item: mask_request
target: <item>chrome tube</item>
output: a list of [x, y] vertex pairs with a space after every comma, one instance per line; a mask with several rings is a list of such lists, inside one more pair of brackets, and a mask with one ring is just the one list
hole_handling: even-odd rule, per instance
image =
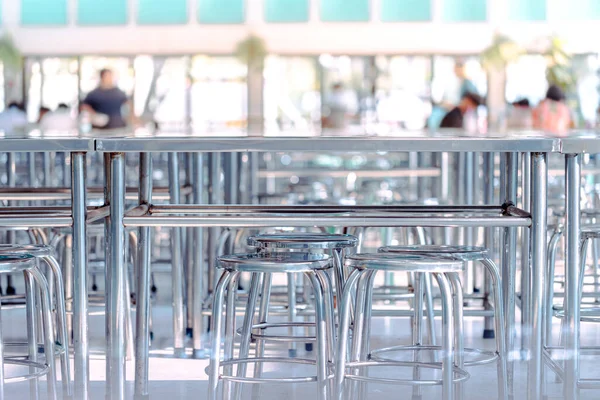
[[316, 362], [317, 370], [318, 400], [327, 400], [327, 395], [328, 357], [327, 346], [328, 348], [327, 339], [327, 318], [326, 303], [324, 289], [314, 272], [304, 273], [309, 276], [313, 287], [314, 298], [316, 334]]
[[[475, 169], [475, 154], [472, 152], [468, 152], [464, 154], [465, 160], [465, 175], [460, 178], [464, 179], [464, 202], [460, 204], [475, 205], [474, 197], [475, 193], [474, 173]], [[473, 262], [468, 262], [466, 266], [466, 272], [464, 288], [466, 294], [472, 294], [477, 284], [476, 279], [476, 275]], [[470, 246], [475, 245], [474, 240], [474, 227], [469, 227], [464, 230], [465, 236], [465, 240], [464, 244]]]
[[[517, 237], [515, 228], [505, 227], [503, 234], [503, 238], [501, 258], [502, 264], [501, 270], [502, 276], [503, 292], [506, 296], [504, 300], [506, 334], [506, 346], [509, 353], [508, 378], [509, 393], [513, 394], [513, 379], [514, 361], [511, 355], [514, 350], [514, 345], [516, 333], [515, 326], [515, 291], [516, 269], [516, 255]], [[503, 164], [504, 170], [503, 175], [505, 180], [502, 184], [504, 197], [501, 197], [501, 201], [505, 203], [511, 202], [516, 205], [517, 197], [518, 169], [518, 153], [504, 153], [504, 160]]]
[[531, 308], [531, 321], [523, 321], [526, 323], [530, 322], [530, 331], [528, 381], [528, 398], [542, 398], [543, 349], [543, 319], [545, 278], [547, 261], [547, 153], [534, 153], [531, 157], [531, 207], [532, 217], [531, 240], [531, 275], [530, 286], [525, 287], [527, 291], [531, 290], [531, 304], [524, 305]]
[[[148, 380], [149, 372], [150, 323], [151, 256], [151, 232], [149, 227], [140, 227], [139, 232], [138, 248], [130, 251], [138, 251], [137, 264], [137, 273], [136, 296], [136, 334], [135, 343], [136, 347], [135, 372], [135, 394], [136, 398], [149, 396]], [[139, 196], [138, 200], [140, 205], [149, 205], [152, 200], [152, 158], [151, 153], [140, 153], [139, 180]]]
[[[208, 166], [208, 175], [209, 179], [208, 186], [208, 200], [211, 205], [216, 205], [222, 203], [221, 176], [221, 153], [209, 153]], [[214, 276], [216, 273], [216, 253], [217, 239], [220, 235], [220, 228], [217, 226], [213, 226], [208, 229], [207, 247], [208, 259], [208, 291], [212, 292], [214, 288], [213, 282], [217, 280]]]
[[[454, 364], [461, 369], [464, 369], [464, 349], [463, 306], [463, 290], [461, 282], [457, 273], [449, 273], [447, 276], [451, 285], [453, 294], [453, 300], [455, 344], [454, 351]], [[463, 399], [463, 384], [459, 382], [455, 384], [455, 399]]]
[[[194, 247], [192, 256], [193, 279], [190, 283], [192, 287], [193, 301], [192, 315], [193, 343], [194, 353], [200, 357], [203, 348], [202, 337], [204, 331], [202, 314], [204, 299], [207, 293], [205, 286], [204, 245], [203, 228], [193, 228], [193, 245]], [[203, 157], [202, 153], [192, 153], [192, 161], [194, 173], [192, 180], [193, 192], [193, 200], [195, 204], [204, 204], [203, 189], [204, 185], [203, 178]]]
[[[25, 271], [24, 276], [26, 303], [27, 333], [28, 353], [28, 359], [34, 362], [38, 362], [38, 341], [37, 334], [38, 330], [37, 323], [36, 289], [31, 275]], [[36, 378], [30, 381], [30, 399], [35, 400], [39, 399], [38, 379]], [[29, 373], [35, 373], [35, 368], [31, 367], [29, 369]], [[4, 370], [3, 366], [1, 369], [4, 375]], [[3, 389], [0, 395], [3, 396]]]
[[[183, 356], [185, 352], [185, 321], [184, 288], [184, 275], [182, 257], [182, 227], [173, 227], [171, 234], [171, 264], [172, 268], [171, 273], [173, 316], [173, 326], [174, 352], [176, 356]], [[177, 153], [170, 152], [168, 155], [168, 174], [169, 184], [170, 202], [176, 204], [180, 204], [179, 165]]]
[[562, 235], [562, 230], [558, 226], [554, 231], [548, 245], [547, 256], [548, 260], [547, 273], [545, 284], [546, 289], [545, 300], [546, 303], [545, 308], [546, 313], [544, 322], [545, 326], [545, 334], [543, 342], [545, 346], [552, 346], [552, 325], [553, 313], [554, 291], [554, 286], [555, 266], [558, 243]]
[[450, 168], [449, 153], [440, 153], [441, 157], [440, 162], [440, 196], [442, 204], [448, 204], [450, 196]]
[[71, 153], [71, 180], [72, 184], [71, 201], [73, 226], [72, 231], [72, 237], [65, 238], [65, 244], [68, 248], [72, 240], [71, 253], [64, 263], [64, 268], [72, 271], [72, 282], [70, 282], [70, 273], [67, 272], [66, 293], [67, 297], [73, 296], [73, 315], [72, 322], [73, 326], [74, 370], [74, 398], [89, 398], [89, 340], [87, 274], [88, 260], [87, 237], [86, 226], [87, 218], [86, 179], [87, 160], [86, 153]]
[[580, 238], [580, 198], [581, 176], [581, 154], [565, 154], [565, 180], [566, 208], [565, 231], [566, 244], [565, 285], [564, 329], [561, 333], [565, 339], [564, 359], [565, 363], [565, 376], [563, 390], [563, 397], [570, 400], [577, 400], [579, 396], [578, 382], [579, 378], [580, 312], [579, 296], [580, 252], [579, 248]]
[[126, 291], [125, 278], [125, 231], [122, 221], [125, 199], [125, 155], [121, 153], [110, 153], [110, 174], [109, 199], [110, 203], [109, 234], [106, 238], [107, 246], [111, 246], [106, 265], [107, 274], [106, 287], [110, 289], [107, 294], [106, 305], [106, 313], [108, 322], [106, 339], [107, 343], [107, 365], [106, 381], [108, 397], [112, 400], [121, 400], [125, 398], [125, 385], [126, 375], [125, 366], [126, 352], [125, 325], [126, 321], [125, 312]]
[[[532, 301], [531, 297], [532, 273], [532, 268], [530, 262], [530, 232], [527, 228], [521, 231], [521, 285], [520, 289], [521, 303], [521, 323], [523, 327], [527, 327], [531, 326]], [[531, 211], [531, 170], [532, 158], [531, 153], [521, 153], [522, 160], [521, 187], [522, 200], [521, 209], [527, 211]], [[530, 334], [521, 334], [521, 352], [527, 354], [530, 348]]]
[[[490, 227], [503, 227], [507, 228], [526, 227], [530, 226], [530, 219], [524, 218], [503, 216], [491, 217], [441, 217], [419, 216], [404, 216], [391, 214], [384, 216], [354, 215], [332, 216], [326, 215], [320, 216], [312, 214], [307, 215], [297, 214], [288, 216], [270, 214], [250, 216], [226, 215], [217, 216], [211, 215], [182, 215], [164, 216], [158, 215], [128, 216], [123, 219], [126, 226], [200, 227], [229, 227], [233, 228], [252, 227], [258, 228], [263, 227], [277, 227], [284, 226], [307, 227], [321, 226], [352, 227], [411, 227], [418, 226], [441, 227], [467, 227], [471, 226]], [[0, 217], [0, 223], [4, 223], [4, 218]]]
[[[494, 196], [494, 171], [495, 167], [494, 162], [494, 153], [483, 153], [483, 177], [484, 181], [483, 204], [492, 204]], [[484, 271], [484, 282], [483, 286], [484, 300], [484, 310], [492, 310], [493, 308], [490, 302], [491, 285], [489, 273], [485, 272]], [[495, 228], [488, 228], [484, 229], [485, 236], [484, 243], [484, 247], [488, 249], [491, 254], [495, 254], [495, 245], [494, 234]], [[494, 319], [490, 317], [484, 317], [484, 327], [483, 338], [493, 338], [495, 334], [494, 327]]]
[[454, 396], [453, 389], [453, 379], [454, 355], [453, 351], [454, 339], [452, 296], [452, 291], [451, 286], [447, 278], [444, 274], [436, 273], [434, 275], [437, 279], [440, 290], [442, 302], [442, 352], [441, 356], [442, 370], [442, 400], [453, 400]]

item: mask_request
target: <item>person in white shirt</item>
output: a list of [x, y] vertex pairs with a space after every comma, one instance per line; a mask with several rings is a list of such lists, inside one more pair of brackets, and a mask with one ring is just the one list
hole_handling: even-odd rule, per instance
[[21, 105], [15, 102], [11, 102], [8, 106], [7, 109], [0, 113], [0, 131], [2, 131], [6, 134], [10, 134], [16, 131], [23, 131], [28, 124], [27, 114], [26, 114]]
[[55, 111], [48, 112], [40, 119], [39, 126], [42, 131], [68, 131], [77, 129], [77, 121], [72, 114], [67, 104], [61, 103]]

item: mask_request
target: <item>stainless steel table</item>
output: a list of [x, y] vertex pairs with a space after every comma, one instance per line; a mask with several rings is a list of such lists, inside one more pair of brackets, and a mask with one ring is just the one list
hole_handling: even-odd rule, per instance
[[34, 209], [29, 207], [4, 209], [5, 215], [0, 215], [0, 226], [72, 226], [73, 234], [73, 243], [72, 247], [74, 272], [73, 281], [74, 290], [73, 295], [73, 325], [75, 389], [74, 397], [78, 399], [88, 398], [89, 370], [89, 352], [87, 307], [87, 267], [86, 222], [87, 218], [86, 189], [86, 156], [88, 152], [94, 151], [94, 140], [90, 137], [78, 137], [70, 133], [63, 135], [41, 135], [39, 131], [34, 131], [21, 135], [6, 135], [0, 138], [0, 151], [10, 153], [29, 152], [48, 152], [70, 153], [71, 159], [71, 203], [70, 210], [48, 210]]
[[[108, 274], [111, 278], [107, 303], [107, 312], [110, 316], [107, 341], [107, 381], [111, 399], [124, 399], [125, 370], [124, 311], [124, 236], [124, 225], [142, 226], [140, 243], [147, 242], [149, 226], [157, 224], [173, 226], [189, 226], [198, 227], [228, 224], [232, 226], [275, 226], [282, 223], [336, 226], [404, 226], [414, 224], [441, 226], [461, 226], [470, 225], [503, 226], [503, 291], [508, 294], [515, 294], [514, 271], [516, 260], [516, 226], [530, 226], [531, 268], [531, 319], [524, 332], [531, 332], [528, 384], [528, 398], [539, 399], [542, 393], [542, 322], [543, 286], [546, 263], [546, 237], [547, 217], [546, 202], [548, 153], [560, 151], [561, 142], [557, 139], [540, 136], [515, 135], [468, 137], [455, 132], [436, 133], [408, 133], [386, 136], [340, 137], [224, 137], [216, 135], [202, 137], [191, 135], [184, 137], [169, 135], [113, 138], [96, 137], [96, 150], [104, 153], [109, 166], [106, 171], [108, 200], [110, 207], [109, 229], [107, 239], [111, 250], [107, 257]], [[504, 182], [501, 197], [502, 208], [496, 205], [495, 212], [502, 213], [491, 217], [474, 218], [470, 223], [467, 215], [446, 219], [440, 214], [429, 221], [420, 214], [428, 211], [434, 214], [440, 210], [416, 210], [407, 214], [398, 209], [382, 215], [380, 210], [354, 210], [350, 207], [338, 210], [341, 215], [317, 213], [313, 215], [308, 209], [295, 216], [256, 209], [230, 208], [221, 210], [174, 205], [162, 210], [151, 205], [150, 152], [187, 152], [195, 154], [196, 172], [201, 168], [201, 152], [272, 152], [276, 151], [323, 152], [497, 152], [505, 154], [502, 172]], [[140, 246], [140, 271], [138, 279], [138, 317], [136, 372], [136, 395], [147, 395], [148, 293], [141, 292], [148, 281], [149, 254], [147, 247]], [[141, 153], [140, 184], [140, 205], [126, 214], [124, 206], [124, 156], [126, 152]], [[509, 205], [517, 202], [517, 153], [531, 154], [531, 205], [525, 204], [525, 211], [517, 215], [505, 215]], [[193, 284], [201, 289], [201, 246], [196, 245], [196, 258]], [[511, 311], [507, 306], [507, 322], [514, 317], [514, 304]], [[162, 215], [161, 213], [188, 214], [184, 216]], [[202, 242], [198, 232], [194, 237], [197, 244]], [[512, 348], [513, 335], [509, 335], [508, 341]], [[200, 297], [193, 299], [196, 307], [200, 301]], [[195, 173], [200, 180], [202, 174]], [[193, 290], [196, 297], [199, 290]]]

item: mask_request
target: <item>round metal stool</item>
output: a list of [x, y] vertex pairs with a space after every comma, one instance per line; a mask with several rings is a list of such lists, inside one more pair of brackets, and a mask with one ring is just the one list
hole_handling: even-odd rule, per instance
[[[56, 377], [54, 363], [55, 349], [51, 299], [47, 281], [45, 277], [36, 265], [36, 258], [29, 254], [1, 254], [0, 259], [0, 274], [23, 273], [25, 278], [27, 294], [28, 310], [28, 333], [30, 352], [29, 357], [25, 359], [16, 359], [4, 358], [4, 344], [0, 333], [0, 399], [4, 399], [4, 383], [21, 382], [27, 380], [35, 380], [40, 377], [46, 375], [48, 393], [47, 398], [57, 400], [56, 386]], [[45, 360], [43, 364], [37, 360], [38, 346], [36, 337], [37, 329], [34, 322], [36, 318], [42, 318], [38, 322], [42, 325]], [[4, 365], [15, 365], [29, 367], [30, 373], [6, 378], [4, 371]], [[40, 292], [41, 304], [41, 313], [37, 312], [35, 305], [35, 293]], [[32, 389], [37, 391], [37, 385]]]
[[[336, 286], [336, 292], [340, 298], [343, 291], [343, 287], [346, 277], [343, 264], [343, 253], [346, 248], [353, 248], [357, 246], [358, 240], [355, 236], [344, 234], [312, 233], [295, 232], [291, 233], [259, 234], [248, 238], [247, 244], [261, 251], [287, 250], [292, 251], [324, 251], [329, 253], [333, 258], [333, 264]], [[293, 334], [293, 328], [299, 324], [294, 324], [296, 317], [296, 285], [295, 274], [288, 274], [287, 279], [288, 293], [288, 317], [290, 325], [290, 334]], [[296, 342], [290, 342], [289, 354], [292, 357], [296, 356]], [[305, 343], [305, 347], [306, 351], [312, 351], [312, 343]], [[307, 293], [304, 293], [304, 301], [308, 303]]]
[[[260, 253], [223, 256], [218, 258], [218, 267], [224, 270], [214, 293], [211, 323], [212, 347], [209, 369], [209, 398], [215, 398], [219, 380], [248, 383], [268, 383], [280, 382], [296, 383], [317, 381], [319, 388], [319, 398], [326, 396], [328, 380], [332, 378], [331, 367], [334, 349], [333, 297], [330, 279], [326, 271], [332, 267], [329, 255], [298, 252], [262, 252]], [[314, 292], [316, 323], [316, 334], [313, 339], [316, 343], [316, 361], [304, 359], [276, 357], [265, 357], [263, 340], [267, 335], [255, 335], [257, 341], [255, 358], [249, 358], [252, 329], [263, 331], [268, 328], [287, 327], [288, 323], [271, 323], [267, 321], [269, 301], [269, 285], [264, 291], [265, 285], [260, 281], [269, 282], [271, 273], [303, 273], [310, 279]], [[235, 299], [239, 275], [244, 272], [251, 273], [251, 284], [241, 334], [240, 350], [237, 358], [233, 358], [235, 330]], [[292, 378], [262, 378], [262, 367], [263, 363], [281, 363], [316, 364], [317, 376]], [[223, 361], [220, 360], [223, 318], [222, 310], [225, 300], [225, 292], [227, 292], [224, 335], [225, 339]], [[283, 342], [299, 339], [294, 337], [279, 335], [268, 335], [269, 339]], [[262, 297], [258, 317], [258, 324], [253, 325], [254, 316], [259, 293]], [[249, 362], [255, 365], [253, 377], [246, 377], [246, 369]], [[237, 365], [236, 376], [233, 375], [233, 365]], [[224, 391], [229, 389], [229, 385], [224, 385]], [[223, 365], [223, 374], [219, 373]], [[236, 385], [235, 391], [240, 387]]]
[[[419, 396], [421, 386], [442, 385], [443, 400], [452, 400], [454, 395], [453, 387], [455, 383], [460, 397], [460, 383], [468, 379], [469, 374], [460, 367], [460, 343], [454, 328], [455, 324], [462, 325], [462, 291], [457, 273], [464, 271], [464, 264], [461, 260], [445, 257], [376, 253], [378, 254], [358, 254], [346, 257], [346, 266], [353, 269], [345, 287], [341, 305], [336, 358], [336, 391], [340, 399], [351, 398], [344, 395], [344, 380], [348, 379], [358, 386], [349, 393], [361, 393], [364, 387], [361, 383], [370, 382], [389, 384], [410, 385], [414, 387], [413, 395]], [[427, 364], [419, 360], [420, 346], [411, 346], [414, 355], [413, 361], [381, 361], [369, 358], [369, 347], [372, 293], [375, 274], [380, 271], [431, 273], [437, 280], [441, 291], [442, 311], [442, 328], [441, 363], [431, 362]], [[369, 367], [413, 367], [413, 379], [400, 379], [369, 377], [365, 370]], [[347, 350], [352, 296], [356, 288], [355, 313], [352, 345], [350, 351]], [[442, 379], [421, 379], [421, 369], [442, 369]], [[346, 360], [349, 352], [349, 362]], [[423, 350], [429, 349], [427, 345]]]
[[[462, 262], [477, 261], [482, 263], [492, 280], [491, 285], [494, 307], [494, 326], [498, 333], [495, 337], [496, 341], [496, 347], [495, 351], [471, 348], [464, 348], [462, 321], [463, 316], [462, 305], [456, 302], [454, 312], [457, 319], [455, 326], [458, 349], [461, 354], [457, 357], [460, 368], [477, 366], [497, 362], [498, 383], [500, 399], [506, 391], [508, 383], [507, 378], [507, 364], [503, 303], [500, 274], [498, 268], [488, 255], [488, 250], [482, 247], [470, 246], [436, 245], [419, 245], [415, 246], [391, 246], [379, 248], [380, 253], [404, 255], [419, 255], [433, 257], [440, 256]], [[383, 356], [387, 353], [408, 350], [412, 347], [421, 345], [421, 325], [422, 317], [417, 316], [414, 321], [413, 332], [413, 346], [400, 346], [374, 350], [369, 355], [374, 359], [389, 360]], [[465, 361], [463, 353], [477, 355], [477, 359]], [[451, 281], [454, 291], [461, 289], [460, 282]], [[439, 346], [428, 346], [430, 350], [440, 350]], [[422, 316], [422, 311], [415, 313]], [[454, 293], [459, 297], [462, 293]], [[420, 287], [416, 285], [415, 292]]]
[[[66, 307], [64, 285], [60, 266], [55, 257], [55, 252], [54, 247], [47, 245], [26, 245], [0, 244], [0, 256], [31, 256], [44, 262], [49, 270], [49, 275], [47, 276], [48, 288], [51, 300], [51, 309], [56, 311], [57, 343], [57, 350], [60, 355], [61, 365], [61, 375], [63, 390], [68, 396], [72, 396], [72, 388], [70, 374], [69, 349], [69, 343], [66, 314]], [[31, 309], [32, 297], [27, 299], [28, 317], [31, 321]], [[4, 347], [22, 346], [22, 344], [16, 343], [8, 343]], [[54, 295], [56, 297], [55, 304], [52, 300]]]

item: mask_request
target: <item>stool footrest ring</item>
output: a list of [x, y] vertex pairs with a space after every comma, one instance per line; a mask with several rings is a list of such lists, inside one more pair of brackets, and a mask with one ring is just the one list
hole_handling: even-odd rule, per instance
[[[315, 376], [272, 378], [241, 377], [226, 375], [220, 375], [219, 379], [233, 382], [251, 384], [280, 383], [308, 383], [317, 381], [317, 377]], [[261, 358], [249, 358], [229, 360], [221, 362], [221, 366], [235, 365], [240, 364], [265, 363], [281, 363], [311, 365], [316, 365], [315, 360], [295, 358], [294, 359], [281, 357], [263, 357]], [[330, 374], [326, 379], [333, 379], [334, 375]], [[210, 366], [205, 369], [208, 374]]]
[[[370, 354], [369, 358], [374, 361], [389, 362], [398, 362], [400, 361], [385, 357], [385, 353], [404, 351], [442, 351], [441, 346], [427, 345], [401, 345], [399, 346], [395, 346], [373, 350]], [[498, 355], [495, 351], [472, 348], [464, 348], [463, 350], [465, 354], [474, 354], [483, 357], [473, 360], [465, 360], [464, 367], [470, 367], [488, 364], [498, 360]], [[426, 364], [435, 365], [441, 365], [439, 362], [429, 362]]]
[[[442, 385], [442, 379], [421, 380], [405, 379], [382, 378], [358, 375], [346, 374], [344, 378], [356, 381], [375, 383], [399, 385], [420, 386], [431, 386]], [[406, 361], [378, 361], [373, 360], [369, 361], [360, 361], [347, 363], [346, 368], [349, 369], [369, 367], [419, 367], [425, 369], [436, 369], [441, 370], [443, 366], [439, 363], [435, 364], [431, 363]], [[455, 366], [453, 368], [454, 378], [453, 383], [463, 382], [469, 379], [470, 375], [467, 371]]]
[[[316, 336], [304, 336], [282, 335], [254, 333], [254, 331], [251, 336], [254, 340], [285, 342], [316, 342]], [[272, 328], [306, 328], [315, 327], [315, 322], [282, 322], [280, 323], [262, 323], [253, 325], [252, 330], [262, 329], [261, 330]], [[238, 330], [238, 334], [241, 334], [241, 330]]]
[[5, 365], [15, 365], [20, 366], [31, 367], [35, 369], [35, 371], [22, 375], [7, 377], [5, 377], [4, 382], [7, 383], [14, 383], [27, 381], [47, 375], [49, 369], [48, 365], [28, 360], [14, 359], [5, 359], [4, 362]]

